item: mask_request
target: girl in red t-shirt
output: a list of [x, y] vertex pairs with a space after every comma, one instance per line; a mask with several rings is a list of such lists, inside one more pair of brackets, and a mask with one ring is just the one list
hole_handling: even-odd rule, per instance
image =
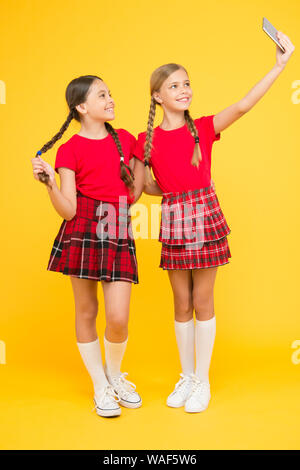
[[[87, 75], [72, 80], [66, 90], [66, 98], [70, 113], [60, 130], [37, 154], [32, 160], [34, 177], [45, 183], [53, 206], [63, 220], [54, 242], [47, 269], [69, 275], [71, 280], [75, 303], [77, 346], [94, 385], [94, 400], [96, 412], [101, 416], [107, 417], [120, 415], [121, 411], [119, 404], [129, 408], [141, 407], [141, 397], [135, 390], [135, 385], [125, 378], [128, 373], [119, 371], [128, 340], [128, 324], [131, 286], [138, 283], [138, 272], [134, 239], [132, 235], [130, 205], [140, 197], [144, 183], [144, 165], [132, 156], [136, 138], [124, 129], [115, 130], [108, 121], [114, 119], [114, 102], [107, 86], [99, 76]], [[54, 169], [38, 156], [50, 149], [66, 130], [73, 118], [80, 122], [81, 130], [58, 148]], [[105, 303], [106, 327], [104, 339], [105, 355], [105, 365], [103, 369], [100, 346], [96, 328], [96, 318], [98, 310], [97, 288], [99, 280], [102, 285]], [[55, 171], [60, 175], [60, 190], [56, 184]]]
[[[215, 339], [216, 323], [214, 308], [213, 290], [218, 266], [228, 264], [231, 255], [227, 239], [230, 230], [220, 206], [211, 177], [211, 151], [213, 142], [220, 140], [220, 132], [242, 116], [261, 98], [284, 68], [294, 48], [288, 37], [279, 31], [278, 36], [287, 51], [283, 54], [277, 45], [276, 64], [268, 74], [241, 100], [215, 115], [203, 116], [193, 121], [188, 109], [192, 99], [192, 91], [187, 71], [180, 65], [171, 63], [161, 66], [153, 72], [150, 80], [151, 100], [147, 131], [139, 134], [134, 155], [144, 161], [146, 169], [146, 183], [144, 191], [148, 194], [162, 195], [162, 213], [159, 240], [162, 244], [160, 267], [167, 270], [174, 297], [175, 323], [175, 331], [182, 368], [182, 372], [173, 392], [167, 397], [167, 405], [173, 407], [185, 407], [186, 412], [200, 412], [207, 408], [210, 398], [209, 368]], [[157, 104], [163, 108], [163, 119], [161, 125], [153, 128]], [[152, 177], [150, 167], [154, 172], [155, 182]], [[196, 317], [195, 326], [193, 315], [194, 308]], [[194, 366], [194, 350], [196, 354], [196, 363]]]

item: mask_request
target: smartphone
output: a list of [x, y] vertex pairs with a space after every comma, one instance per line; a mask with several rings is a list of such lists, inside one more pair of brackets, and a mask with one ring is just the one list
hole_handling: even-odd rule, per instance
[[284, 47], [280, 44], [276, 35], [277, 31], [275, 27], [264, 17], [263, 18], [263, 22], [262, 27], [263, 29], [267, 34], [278, 46], [284, 53], [285, 51]]

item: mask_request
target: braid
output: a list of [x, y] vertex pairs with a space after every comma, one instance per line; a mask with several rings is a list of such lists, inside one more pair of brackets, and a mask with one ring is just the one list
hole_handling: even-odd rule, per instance
[[151, 101], [149, 114], [148, 119], [147, 129], [145, 142], [144, 149], [144, 160], [146, 168], [145, 180], [146, 184], [151, 183], [153, 179], [151, 173], [150, 166], [149, 168], [149, 163], [151, 156], [152, 143], [153, 135], [153, 129], [156, 110], [156, 101], [152, 95], [151, 97]]
[[[134, 175], [130, 167], [124, 163], [124, 155], [118, 134], [114, 128], [107, 122], [105, 122], [105, 126], [110, 135], [112, 136], [119, 152], [120, 156], [120, 176], [122, 180], [126, 185], [129, 189], [131, 197], [133, 195], [134, 187], [133, 180], [134, 182]], [[128, 174], [127, 170], [129, 170], [129, 174]]]
[[[70, 123], [74, 116], [74, 109], [71, 109], [68, 116], [66, 120], [57, 134], [39, 150], [35, 156], [36, 157], [47, 151], [51, 148], [53, 147], [57, 140], [59, 140], [67, 129]], [[39, 180], [49, 186], [49, 175], [45, 172], [44, 171], [38, 174]]]
[[201, 149], [200, 149], [198, 133], [197, 129], [192, 118], [189, 113], [189, 110], [185, 110], [184, 113], [188, 128], [195, 140], [195, 145], [192, 158], [191, 163], [194, 166], [199, 166], [199, 161], [202, 161]]

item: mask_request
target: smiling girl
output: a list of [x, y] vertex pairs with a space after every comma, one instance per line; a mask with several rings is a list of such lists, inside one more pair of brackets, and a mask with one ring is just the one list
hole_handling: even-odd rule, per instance
[[[135, 244], [131, 229], [130, 204], [139, 199], [144, 183], [144, 164], [132, 156], [136, 138], [124, 129], [114, 129], [108, 121], [114, 120], [114, 101], [106, 84], [101, 78], [93, 75], [86, 75], [72, 80], [66, 88], [66, 98], [69, 109], [69, 115], [60, 130], [36, 155], [46, 152], [61, 138], [73, 118], [81, 124], [81, 130], [58, 148], [54, 169], [37, 155], [32, 160], [34, 178], [45, 182], [51, 202], [59, 215], [64, 219], [54, 242], [47, 269], [70, 276], [75, 302], [75, 320], [77, 344], [84, 363], [91, 377], [94, 388], [94, 400], [96, 411], [101, 417], [120, 416], [121, 410], [118, 403], [129, 408], [141, 407], [142, 401], [133, 384], [124, 377], [128, 374], [119, 372], [128, 340], [128, 326], [131, 285], [139, 283]], [[105, 368], [103, 368], [100, 346], [96, 328], [96, 319], [98, 311], [97, 287], [100, 280], [103, 289], [105, 305], [106, 327], [104, 339], [105, 355]], [[55, 171], [60, 175], [60, 188], [56, 184]]]
[[[144, 190], [149, 195], [162, 195], [161, 207], [162, 213], [159, 240], [162, 244], [160, 267], [167, 270], [174, 297], [175, 331], [180, 357], [182, 372], [173, 392], [167, 397], [167, 405], [171, 407], [184, 407], [186, 412], [200, 412], [207, 408], [210, 398], [209, 370], [215, 337], [216, 327], [213, 291], [218, 267], [229, 263], [231, 255], [227, 239], [230, 230], [220, 206], [211, 177], [211, 153], [213, 142], [220, 140], [220, 133], [244, 115], [260, 100], [283, 70], [293, 51], [294, 47], [287, 36], [278, 31], [279, 40], [285, 48], [284, 54], [276, 45], [276, 63], [263, 79], [253, 87], [245, 97], [218, 113], [193, 119], [188, 109], [191, 103], [193, 94], [188, 74], [183, 66], [172, 63], [160, 66], [152, 73], [150, 81], [151, 100], [147, 131], [139, 134], [134, 154], [139, 158], [143, 157], [146, 170], [146, 184]], [[154, 128], [154, 122], [157, 104], [163, 108], [163, 119], [160, 125]], [[152, 168], [155, 177], [153, 181], [150, 168]], [[195, 325], [193, 313], [195, 309]]]

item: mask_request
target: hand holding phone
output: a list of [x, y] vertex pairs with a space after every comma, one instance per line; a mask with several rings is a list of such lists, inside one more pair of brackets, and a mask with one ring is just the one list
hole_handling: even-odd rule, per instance
[[275, 27], [264, 17], [263, 18], [263, 22], [262, 27], [263, 29], [266, 33], [277, 45], [284, 53], [285, 51], [285, 50], [283, 46], [280, 43], [277, 37], [277, 31]]

